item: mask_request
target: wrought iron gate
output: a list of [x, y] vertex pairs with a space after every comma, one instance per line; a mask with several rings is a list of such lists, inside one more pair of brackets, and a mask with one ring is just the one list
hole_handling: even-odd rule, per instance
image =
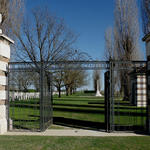
[[[111, 61], [110, 63], [110, 67], [109, 71], [105, 73], [105, 117], [106, 129], [108, 132], [117, 131], [145, 131], [146, 129], [146, 112], [147, 107], [146, 86], [146, 61], [134, 61], [136, 62], [128, 61]], [[121, 78], [123, 78], [123, 81], [121, 81]], [[116, 85], [119, 84], [121, 85]], [[124, 91], [127, 90], [129, 91]]]
[[[10, 130], [15, 129], [19, 129], [37, 131], [44, 131], [51, 124], [53, 120], [52, 115], [52, 88], [51, 83], [52, 81], [51, 74], [45, 71], [42, 63], [39, 63], [39, 69], [36, 68], [33, 63], [11, 63], [9, 64], [8, 77], [8, 91], [9, 111], [9, 115], [8, 126]], [[27, 90], [26, 86], [30, 87], [35, 90], [33, 91]]]
[[40, 131], [43, 131], [47, 129], [53, 122], [53, 116], [52, 99], [52, 76], [50, 72], [48, 74], [44, 69], [43, 64], [41, 64], [40, 81]]
[[[131, 131], [140, 130], [145, 130], [147, 101], [144, 98], [143, 94], [146, 90], [145, 84], [145, 77], [146, 77], [144, 68], [146, 68], [146, 61], [84, 61], [63, 61], [59, 62], [49, 62], [49, 66], [45, 72], [44, 64], [38, 63], [39, 71], [36, 66], [32, 63], [10, 63], [9, 66], [8, 92], [9, 105], [9, 109], [11, 109], [11, 113], [9, 113], [9, 128], [13, 124], [15, 128], [29, 129], [43, 131], [51, 124], [53, 120], [52, 111], [52, 88], [51, 84], [52, 80], [52, 76], [51, 71], [58, 70], [102, 70], [106, 71], [105, 76], [105, 125], [107, 132], [126, 130], [133, 130]], [[22, 95], [16, 96], [15, 93], [21, 93], [21, 91], [24, 95], [28, 91], [23, 90], [18, 83], [14, 82], [16, 77], [17, 75], [17, 79], [22, 78], [28, 77], [32, 78], [34, 76], [38, 82], [36, 82], [37, 86], [35, 91], [34, 91], [37, 95], [30, 98], [27, 95], [23, 97]], [[128, 95], [120, 88], [129, 88]], [[30, 113], [30, 117], [28, 111], [32, 111], [31, 108], [35, 109], [34, 113]], [[123, 78], [124, 82], [121, 83], [121, 73]], [[126, 79], [130, 80], [130, 82], [125, 82], [125, 78]], [[33, 86], [33, 79], [30, 86]], [[144, 85], [144, 89], [142, 86], [142, 83]], [[127, 87], [127, 86], [131, 86], [132, 88]], [[15, 116], [14, 113], [18, 113]], [[135, 90], [132, 89], [135, 87]], [[29, 94], [30, 96], [33, 94]], [[135, 100], [132, 99], [135, 98]]]
[[106, 131], [109, 132], [110, 130], [110, 73], [108, 70], [105, 74], [105, 123]]

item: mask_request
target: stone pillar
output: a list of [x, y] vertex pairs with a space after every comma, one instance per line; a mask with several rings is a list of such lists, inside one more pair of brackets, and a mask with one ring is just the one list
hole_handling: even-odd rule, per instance
[[7, 78], [7, 69], [8, 63], [10, 59], [10, 44], [12, 44], [15, 42], [13, 41], [9, 38], [3, 34], [0, 34], [0, 134], [2, 134], [6, 132], [7, 132], [7, 128], [8, 124], [7, 126], [8, 115], [7, 110], [8, 112], [7, 106], [8, 102], [7, 89], [8, 85]]
[[146, 127], [149, 134], [150, 134], [150, 33], [146, 35], [143, 39], [143, 40], [146, 44], [146, 49], [147, 63], [147, 72], [146, 74], [147, 78], [146, 76], [147, 80], [147, 114]]

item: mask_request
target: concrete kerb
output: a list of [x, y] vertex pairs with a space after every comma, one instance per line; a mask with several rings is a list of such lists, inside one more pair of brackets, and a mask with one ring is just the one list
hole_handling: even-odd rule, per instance
[[111, 137], [113, 136], [120, 137], [137, 136], [148, 136], [146, 135], [139, 134], [133, 133], [122, 133], [124, 132], [109, 133], [97, 131], [86, 130], [80, 129], [49, 129], [44, 132], [8, 132], [2, 135], [17, 136], [72, 136], [89, 137]]

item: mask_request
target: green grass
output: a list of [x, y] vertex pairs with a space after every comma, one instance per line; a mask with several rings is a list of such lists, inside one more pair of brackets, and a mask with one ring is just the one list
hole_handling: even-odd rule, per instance
[[63, 126], [56, 125], [52, 125], [47, 129], [71, 129]]
[[[54, 96], [53, 105], [53, 117], [61, 118], [70, 119], [77, 121], [85, 121], [103, 123], [103, 125], [105, 120], [104, 112], [105, 114], [104, 101], [104, 97], [99, 97], [83, 95], [79, 95], [79, 92], [78, 94], [70, 96], [65, 96], [63, 95], [60, 99], [56, 96]], [[13, 120], [14, 125], [23, 127], [28, 128], [34, 128], [38, 129], [40, 126], [39, 118], [40, 114], [39, 105], [39, 100], [37, 99], [30, 99], [32, 100], [24, 101], [18, 101], [11, 103], [10, 112], [10, 116]], [[144, 107], [143, 110], [140, 108], [137, 109], [135, 106], [131, 106], [130, 107], [129, 102], [121, 101], [121, 98], [117, 97], [115, 103], [115, 112], [116, 114], [114, 118], [115, 120], [115, 124], [124, 125], [140, 125], [145, 123], [146, 118], [143, 116], [143, 120], [141, 120], [141, 114], [143, 115], [146, 113], [146, 109]], [[119, 103], [119, 105], [116, 104]]]
[[0, 136], [0, 150], [22, 150], [20, 149], [27, 150], [150, 150], [150, 137], [49, 137], [31, 136]]
[[[67, 118], [76, 119], [88, 121], [99, 122], [104, 123], [104, 117], [105, 119], [104, 113], [105, 109], [104, 108], [104, 97], [95, 97], [93, 96], [87, 97], [73, 96], [75, 95], [67, 97], [65, 96], [64, 96], [61, 98], [54, 98], [54, 116], [58, 117], [62, 117]], [[146, 118], [143, 115], [143, 119], [141, 122], [141, 116], [139, 115], [146, 113], [146, 109], [144, 107], [142, 111], [141, 112], [141, 108], [138, 108], [134, 106], [130, 106], [129, 103], [130, 102], [121, 101], [121, 98], [117, 97], [115, 103], [116, 103], [114, 107], [115, 107], [116, 116], [114, 117], [115, 121], [115, 124], [126, 125], [140, 125], [144, 122]], [[117, 104], [118, 102], [119, 104], [118, 106]], [[61, 109], [61, 111], [58, 110]], [[136, 115], [138, 116], [133, 116]], [[56, 107], [56, 111], [55, 109]]]
[[10, 107], [10, 117], [13, 121], [14, 128], [18, 128], [19, 126], [19, 128], [32, 129], [39, 129], [40, 127], [39, 116], [40, 114], [38, 109], [29, 108], [19, 107]]

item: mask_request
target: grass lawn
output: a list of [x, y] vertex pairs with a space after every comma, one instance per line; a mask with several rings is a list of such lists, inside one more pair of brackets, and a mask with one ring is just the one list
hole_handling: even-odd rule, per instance
[[[54, 123], [62, 125], [76, 125], [77, 127], [81, 125], [84, 126], [89, 125], [94, 127], [96, 123], [99, 130], [104, 125], [105, 117], [105, 112], [104, 97], [98, 97], [86, 95], [82, 95], [76, 94], [77, 95], [67, 96], [61, 96], [63, 97], [59, 98], [56, 96], [54, 96], [53, 105], [53, 111]], [[10, 112], [10, 116], [13, 120], [13, 124], [18, 128], [20, 126], [21, 128], [38, 129], [40, 126], [39, 116], [40, 116], [39, 104], [39, 100], [37, 99], [30, 99], [32, 100], [24, 101], [18, 101], [11, 103]], [[145, 123], [145, 117], [144, 117], [146, 110], [145, 108], [138, 108], [134, 106], [130, 106], [128, 102], [122, 101], [118, 98], [116, 98], [114, 109], [115, 117], [114, 116], [115, 124], [124, 125], [140, 125]], [[143, 117], [140, 116], [143, 115]]]
[[150, 137], [50, 137], [30, 136], [0, 136], [0, 150], [150, 150]]
[[68, 128], [64, 126], [54, 125], [55, 124], [51, 125], [48, 129], [59, 129], [57, 130], [62, 129], [70, 129], [72, 128]]

